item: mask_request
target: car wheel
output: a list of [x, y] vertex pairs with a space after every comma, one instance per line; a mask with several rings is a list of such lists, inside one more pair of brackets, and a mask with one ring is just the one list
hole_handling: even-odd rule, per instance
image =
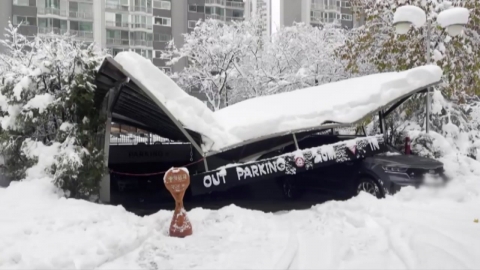
[[286, 198], [290, 200], [298, 199], [301, 195], [301, 193], [298, 189], [293, 182], [294, 180], [291, 178], [286, 178], [283, 180], [282, 187], [283, 193]]
[[370, 194], [378, 198], [383, 198], [384, 196], [382, 189], [382, 188], [379, 183], [375, 180], [370, 178], [362, 178], [358, 181], [356, 194], [358, 195], [362, 191]]

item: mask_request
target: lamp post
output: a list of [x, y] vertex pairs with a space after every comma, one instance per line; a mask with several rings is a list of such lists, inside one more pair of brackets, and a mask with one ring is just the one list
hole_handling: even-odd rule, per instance
[[[400, 6], [395, 12], [393, 24], [398, 35], [399, 34], [406, 34], [412, 25], [417, 28], [425, 26], [426, 28], [425, 34], [426, 52], [426, 60], [429, 65], [431, 61], [431, 54], [430, 41], [432, 28], [424, 10], [418, 7], [410, 5]], [[453, 7], [439, 13], [437, 20], [441, 27], [445, 29], [448, 34], [453, 37], [459, 35], [462, 31], [464, 27], [468, 22], [469, 17], [469, 13], [468, 9], [460, 7]], [[431, 104], [430, 91], [430, 87], [427, 88], [426, 107], [426, 132], [429, 133], [430, 127], [430, 108]]]

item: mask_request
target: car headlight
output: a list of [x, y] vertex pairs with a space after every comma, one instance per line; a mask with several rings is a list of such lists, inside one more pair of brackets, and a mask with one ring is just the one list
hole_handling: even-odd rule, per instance
[[407, 168], [398, 167], [390, 166], [382, 166], [382, 168], [385, 172], [390, 173], [406, 173], [407, 169]]

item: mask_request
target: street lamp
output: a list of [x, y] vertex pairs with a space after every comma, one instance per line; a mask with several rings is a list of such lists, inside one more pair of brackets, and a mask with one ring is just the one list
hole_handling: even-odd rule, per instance
[[[395, 12], [393, 24], [398, 34], [406, 34], [412, 25], [418, 29], [426, 24], [425, 38], [426, 42], [427, 63], [431, 63], [430, 58], [431, 53], [430, 48], [430, 39], [432, 27], [429, 20], [427, 20], [425, 11], [418, 7], [410, 5], [400, 6]], [[437, 20], [438, 24], [451, 36], [456, 36], [460, 34], [467, 23], [469, 18], [469, 13], [468, 9], [460, 7], [454, 7], [443, 11], [438, 15]], [[430, 88], [427, 89], [426, 124], [426, 131], [428, 134], [430, 127], [429, 118], [430, 120], [430, 107], [431, 103], [430, 98]]]

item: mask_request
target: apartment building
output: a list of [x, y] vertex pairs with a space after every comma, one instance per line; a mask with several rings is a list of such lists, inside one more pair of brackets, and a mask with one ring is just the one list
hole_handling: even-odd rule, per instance
[[267, 37], [271, 36], [272, 30], [272, 0], [251, 0], [246, 3], [245, 10], [245, 17], [248, 18], [255, 15], [260, 22], [260, 25], [261, 29], [260, 29], [262, 36]]
[[183, 46], [183, 34], [192, 30], [200, 19], [212, 18], [226, 21], [243, 20], [245, 13], [245, 4], [243, 0], [0, 0], [0, 26], [2, 34], [10, 19], [14, 25], [22, 24], [19, 31], [26, 36], [41, 35], [63, 34], [67, 32], [88, 43], [93, 42], [102, 48], [108, 49], [113, 55], [126, 50], [132, 50], [152, 60], [155, 65], [167, 72], [180, 70], [186, 65], [186, 61], [181, 61], [172, 67], [166, 65], [167, 59], [162, 59], [160, 51], [164, 49], [169, 41], [173, 38], [177, 46]]
[[355, 17], [350, 0], [0, 0], [0, 30], [2, 37], [10, 19], [14, 25], [22, 22], [19, 32], [28, 36], [69, 33], [86, 42], [93, 42], [102, 48], [108, 49], [113, 55], [126, 50], [133, 50], [147, 58], [151, 59], [155, 65], [167, 72], [182, 70], [187, 65], [186, 60], [180, 61], [171, 67], [166, 64], [169, 59], [161, 59], [161, 50], [165, 49], [167, 42], [173, 38], [177, 46], [183, 46], [183, 34], [192, 31], [198, 21], [210, 18], [226, 21], [237, 21], [255, 15], [262, 21], [261, 33], [266, 37], [270, 36], [276, 27], [291, 25], [295, 22], [304, 22], [314, 25], [330, 22], [335, 22], [344, 27], [349, 28], [355, 27], [364, 23]]
[[289, 26], [296, 22], [304, 22], [314, 26], [323, 24], [324, 23], [335, 23], [345, 28], [350, 29], [362, 25], [363, 23], [362, 19], [355, 15], [355, 12], [351, 4], [351, 0], [268, 0], [272, 2], [274, 11], [272, 13], [272, 23], [272, 27], [276, 28], [284, 26]]

